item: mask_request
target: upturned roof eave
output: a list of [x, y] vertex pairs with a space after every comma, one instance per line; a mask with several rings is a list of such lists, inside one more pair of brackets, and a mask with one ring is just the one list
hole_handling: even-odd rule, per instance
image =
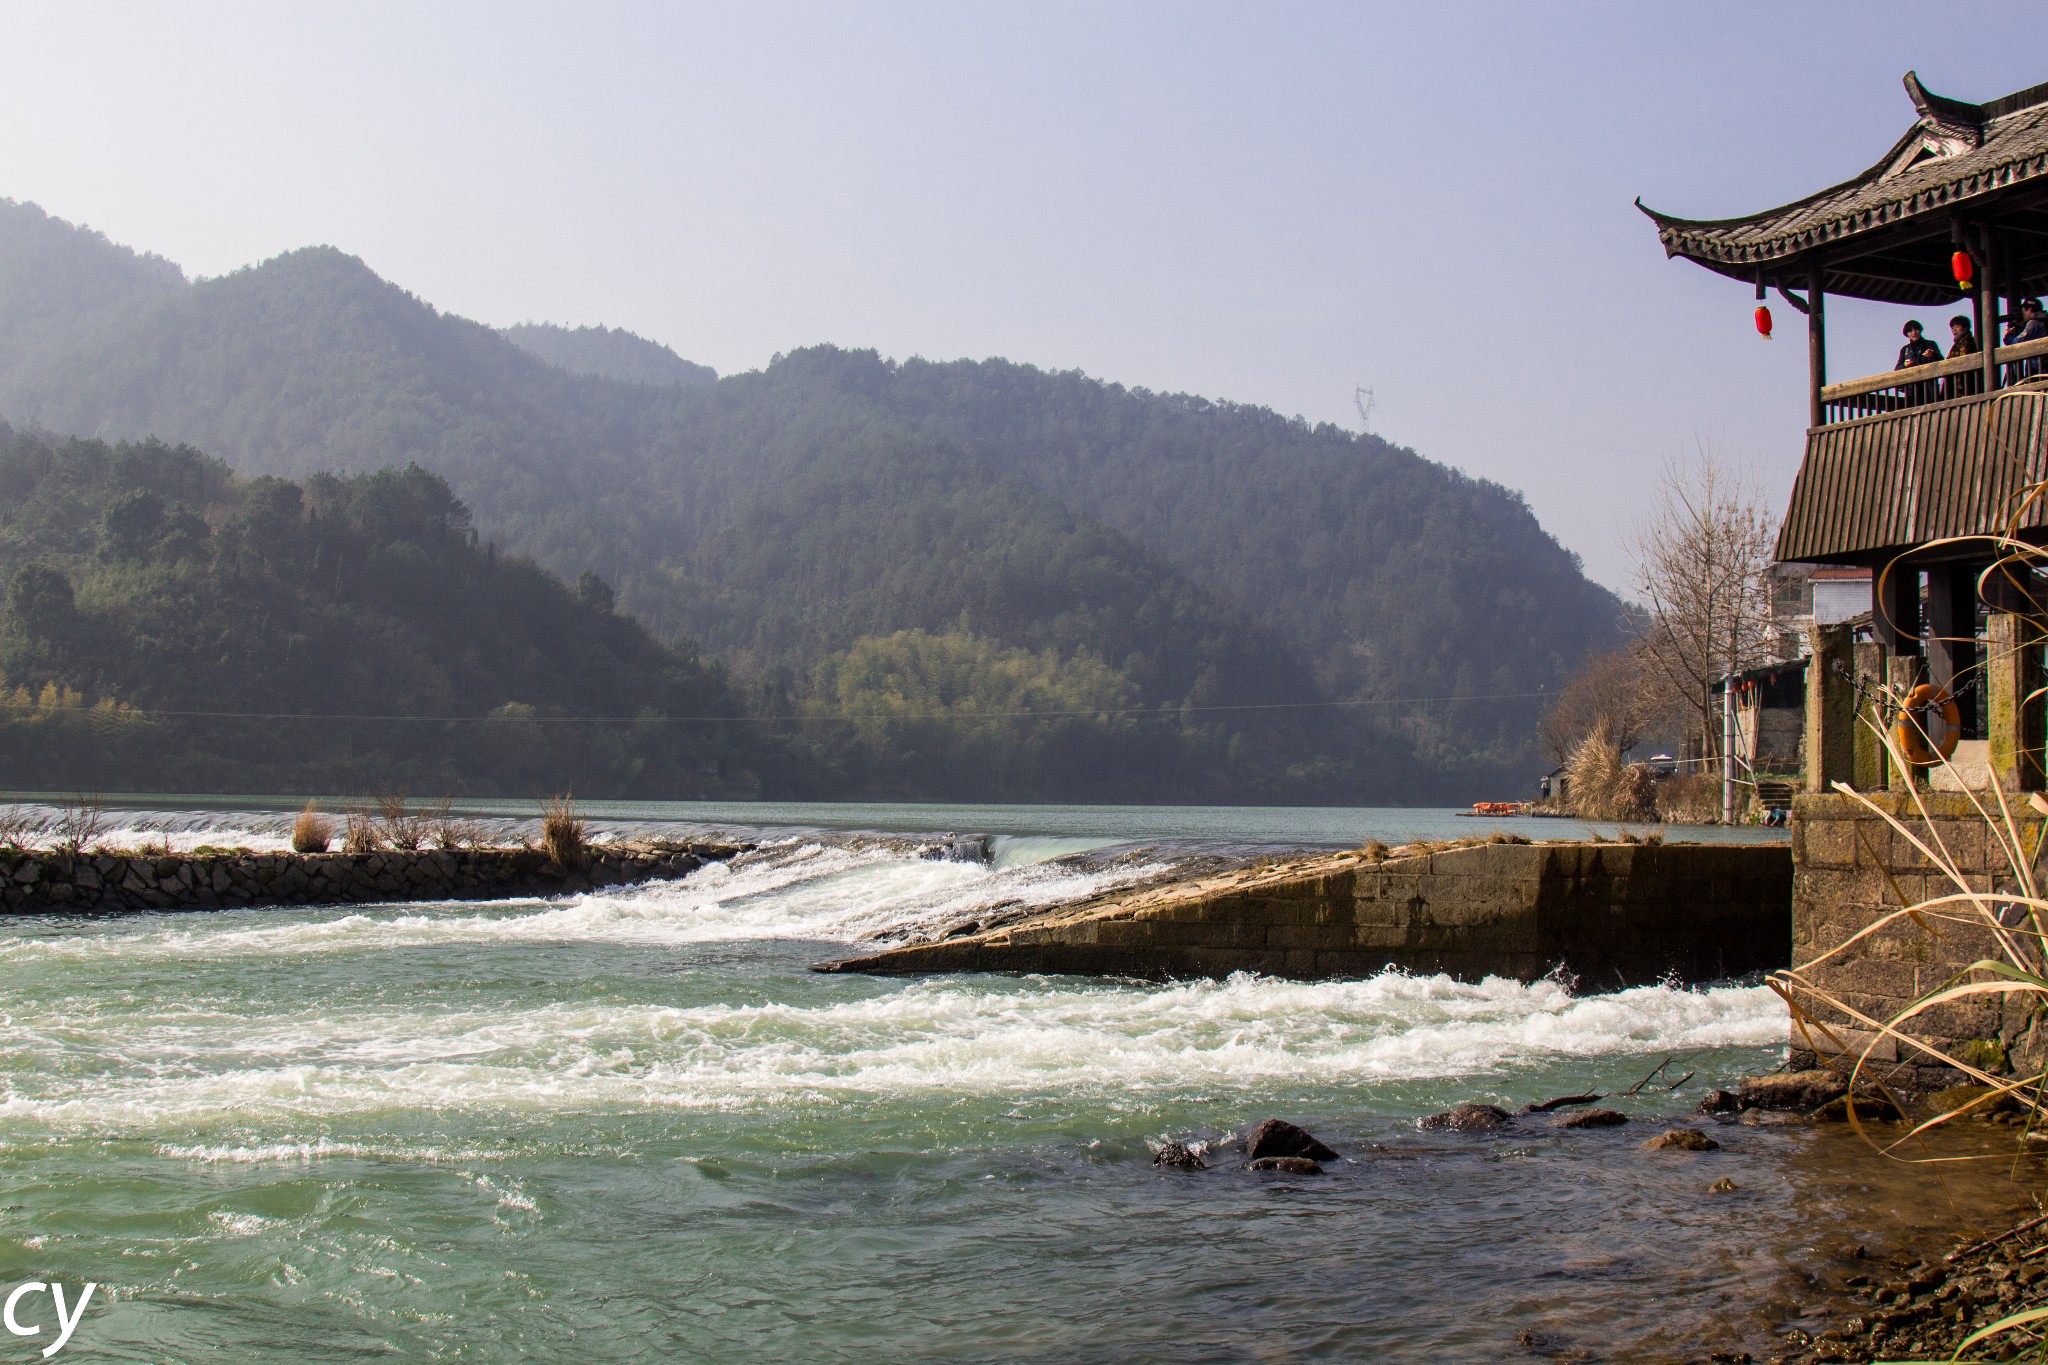
[[1908, 145], [1922, 137], [1923, 127], [1917, 124], [1898, 140], [1879, 161], [1851, 178], [1775, 208], [1718, 220], [1692, 220], [1662, 213], [1647, 206], [1639, 195], [1634, 202], [1636, 207], [1654, 222], [1669, 251], [1668, 232], [1674, 230], [1706, 231], [1735, 229], [1746, 225], [1764, 222], [1800, 211], [1838, 194], [1873, 183], [1901, 155]]

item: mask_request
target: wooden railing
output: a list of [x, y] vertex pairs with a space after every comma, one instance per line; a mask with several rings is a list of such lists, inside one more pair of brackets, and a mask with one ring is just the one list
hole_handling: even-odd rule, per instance
[[[1983, 355], [1975, 354], [1830, 385], [1821, 390], [1823, 425], [1981, 395], [1984, 391]], [[2048, 375], [2048, 339], [1998, 347], [1993, 359], [1997, 362], [1996, 387], [2003, 388], [2029, 377]]]

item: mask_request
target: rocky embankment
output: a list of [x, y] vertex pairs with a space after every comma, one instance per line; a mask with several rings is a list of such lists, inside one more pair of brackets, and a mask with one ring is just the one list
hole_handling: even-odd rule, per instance
[[605, 844], [592, 847], [579, 866], [567, 867], [535, 848], [428, 850], [306, 854], [211, 848], [158, 856], [109, 851], [0, 851], [0, 911], [10, 914], [101, 913], [319, 904], [365, 904], [437, 899], [476, 900], [571, 893], [606, 886], [679, 878], [711, 861], [730, 859], [750, 846], [705, 843]]
[[[2048, 1304], [2048, 1215], [1939, 1255], [1900, 1251], [1879, 1260], [1859, 1245], [1840, 1248], [1830, 1289], [1864, 1301], [1867, 1307], [1844, 1314], [1820, 1331], [1797, 1328], [1780, 1332], [1775, 1349], [1760, 1358], [1745, 1349], [1711, 1349], [1693, 1359], [1718, 1365], [1820, 1365], [1824, 1362], [1947, 1360], [1966, 1337], [2001, 1318]], [[1455, 1140], [1479, 1140], [1632, 1128], [1645, 1119], [1646, 1136], [1629, 1142], [1650, 1160], [1673, 1159], [1659, 1154], [1706, 1154], [1766, 1139], [1765, 1130], [1812, 1124], [1843, 1125], [1851, 1116], [1876, 1126], [1875, 1137], [1896, 1135], [1902, 1116], [1884, 1096], [1859, 1092], [1851, 1099], [1839, 1074], [1818, 1069], [1745, 1079], [1736, 1090], [1709, 1090], [1687, 1121], [1671, 1122], [1668, 1092], [1569, 1095], [1511, 1110], [1485, 1102], [1466, 1102], [1416, 1120], [1417, 1129]], [[1153, 1165], [1180, 1171], [1209, 1171], [1222, 1164], [1265, 1178], [1337, 1176], [1340, 1169], [1368, 1165], [1385, 1149], [1376, 1146], [1345, 1154], [1290, 1121], [1269, 1119], [1214, 1140], [1171, 1139], [1154, 1146]], [[1969, 1104], [1984, 1092], [1957, 1090], [1906, 1103], [1910, 1109], [1939, 1112]], [[1593, 1359], [1526, 1330], [1517, 1343], [1534, 1354], [1563, 1359]], [[2039, 1345], [2045, 1333], [2026, 1329], [1981, 1359], [2038, 1358], [2013, 1354], [2021, 1345]], [[1739, 1186], [1707, 1164], [1697, 1170], [1708, 1195], [1734, 1194]], [[2023, 1127], [2016, 1111], [1983, 1105], [1989, 1112], [1970, 1122]]]

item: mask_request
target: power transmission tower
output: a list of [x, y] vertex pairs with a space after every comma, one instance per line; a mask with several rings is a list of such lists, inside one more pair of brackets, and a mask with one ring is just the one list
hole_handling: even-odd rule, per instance
[[1370, 435], [1370, 420], [1375, 404], [1374, 390], [1368, 387], [1354, 386], [1354, 403], [1361, 418], [1363, 434]]

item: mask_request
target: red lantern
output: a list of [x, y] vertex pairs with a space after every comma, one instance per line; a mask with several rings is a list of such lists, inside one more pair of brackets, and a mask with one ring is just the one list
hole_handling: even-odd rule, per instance
[[1952, 255], [1951, 264], [1954, 277], [1960, 290], [1966, 293], [1973, 289], [1974, 263], [1967, 251], [1959, 250]]
[[1756, 308], [1754, 316], [1756, 329], [1764, 339], [1771, 339], [1773, 323], [1770, 309], [1765, 305], [1760, 305]]

